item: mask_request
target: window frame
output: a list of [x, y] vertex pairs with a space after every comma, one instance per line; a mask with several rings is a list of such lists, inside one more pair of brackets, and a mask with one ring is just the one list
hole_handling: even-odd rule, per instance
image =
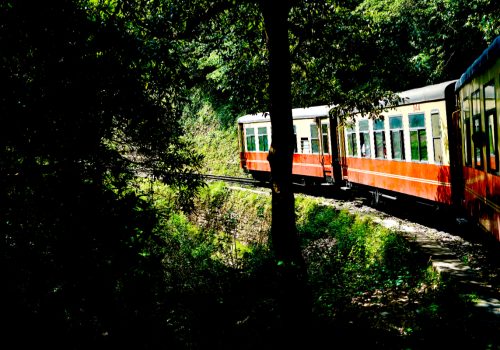
[[[495, 81], [496, 80], [492, 79], [483, 86], [484, 114], [484, 124], [487, 131], [485, 131], [486, 139], [486, 144], [487, 168], [488, 172], [493, 173], [498, 173], [499, 169], [499, 161], [498, 138], [498, 117], [496, 112], [497, 108], [496, 103], [496, 96]], [[486, 87], [492, 87], [492, 97], [493, 105], [488, 107], [487, 103], [487, 96]], [[493, 123], [490, 123], [490, 116], [493, 120]], [[493, 125], [493, 130], [491, 129], [491, 125]], [[493, 146], [493, 153], [491, 147]], [[493, 156], [493, 162], [491, 161]], [[494, 166], [491, 164], [494, 163]]]
[[329, 125], [326, 123], [322, 123], [321, 126], [322, 143], [323, 151], [324, 154], [330, 154], [329, 139]]
[[[371, 140], [369, 126], [369, 122], [368, 118], [363, 120], [359, 120], [358, 125], [359, 131], [360, 149], [360, 153], [362, 158], [371, 158]], [[363, 145], [365, 145], [365, 153], [363, 156]], [[368, 141], [366, 142], [365, 138], [366, 139], [367, 137]], [[363, 139], [364, 143], [361, 143]], [[366, 126], [365, 128], [365, 124], [366, 122]], [[368, 144], [366, 147], [366, 143]], [[363, 127], [362, 125], [363, 122]]]
[[[263, 127], [258, 127], [257, 133], [258, 137], [258, 146], [259, 152], [268, 152], [269, 150], [269, 142], [268, 144], [269, 139], [268, 134], [268, 130], [267, 126]], [[265, 133], [261, 133], [262, 130], [265, 130]]]
[[[249, 152], [255, 152], [257, 149], [256, 145], [255, 132], [255, 127], [245, 127], [245, 143], [246, 151]], [[252, 148], [248, 146], [250, 145], [253, 145], [253, 149], [250, 149]], [[249, 134], [249, 130], [253, 131], [251, 132], [253, 133]], [[253, 141], [250, 144], [249, 139]]]
[[472, 167], [472, 142], [471, 144], [472, 139], [471, 118], [471, 113], [470, 96], [465, 96], [462, 102], [462, 118], [464, 127], [462, 133], [464, 152], [463, 150], [464, 158], [464, 165], [467, 167]]
[[[392, 116], [389, 116], [390, 141], [391, 143], [391, 158], [394, 160], [399, 160], [403, 161], [406, 159], [405, 154], [405, 144], [404, 139], [405, 141], [404, 133], [403, 116], [401, 115], [396, 115]], [[395, 157], [395, 153], [394, 140], [393, 135], [396, 135], [394, 134], [398, 134], [400, 138], [400, 149], [401, 157], [399, 158]], [[393, 127], [391, 121], [397, 119], [400, 121], [400, 126], [397, 127]]]
[[[377, 159], [383, 159], [387, 158], [386, 150], [385, 129], [385, 123], [383, 117], [380, 119], [374, 120], [373, 123], [374, 149], [374, 157]], [[381, 149], [379, 149], [377, 141], [377, 137], [382, 139]]]
[[346, 144], [347, 156], [358, 157], [357, 140], [357, 135], [355, 126], [351, 126], [353, 127], [346, 127]]
[[311, 123], [310, 126], [310, 148], [311, 154], [319, 154], [320, 152], [320, 147], [319, 138], [318, 127], [316, 123]]
[[[411, 161], [418, 162], [428, 162], [429, 154], [428, 150], [426, 117], [424, 112], [414, 113], [408, 114], [408, 122], [410, 141], [410, 157]], [[412, 126], [412, 118], [416, 117], [419, 116], [423, 116], [423, 126]], [[414, 158], [414, 149], [412, 143], [413, 135], [417, 135], [417, 144], [418, 146], [417, 151], [418, 155], [418, 159]], [[425, 150], [425, 159], [423, 156]], [[424, 141], [425, 145], [421, 145]]]
[[[301, 149], [301, 154], [311, 154], [311, 150], [310, 141], [308, 137], [302, 137], [300, 141]], [[304, 152], [304, 148], [306, 148], [306, 150], [309, 152]], [[307, 148], [305, 147], [303, 146], [307, 145]]]
[[[476, 89], [471, 95], [472, 119], [472, 136], [473, 162], [474, 168], [479, 169], [484, 169], [484, 164], [481, 140], [481, 135], [483, 132], [481, 113], [481, 102], [480, 89]], [[475, 137], [476, 133], [479, 136]]]
[[[430, 114], [431, 122], [431, 131], [433, 154], [434, 159], [434, 163], [439, 164], [444, 164], [444, 152], [442, 142], [442, 132], [441, 119], [441, 115], [439, 110], [432, 110]], [[437, 150], [439, 150], [441, 154], [437, 155]], [[437, 159], [439, 155], [441, 159], [439, 162]], [[435, 129], [436, 124], [438, 128], [438, 130]], [[435, 132], [436, 130], [438, 134], [436, 136]], [[437, 144], [440, 147], [436, 147]], [[437, 120], [437, 124], [435, 122]]]

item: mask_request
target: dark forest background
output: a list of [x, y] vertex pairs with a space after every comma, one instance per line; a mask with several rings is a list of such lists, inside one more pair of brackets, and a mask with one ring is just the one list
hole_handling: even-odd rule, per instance
[[[196, 333], [181, 337], [171, 329], [179, 329], [182, 319], [171, 316], [180, 299], [194, 296], [172, 292], [172, 280], [166, 277], [169, 259], [180, 249], [171, 227], [165, 224], [165, 211], [154, 200], [149, 186], [140, 186], [143, 176], [159, 179], [173, 191], [167, 206], [189, 214], [203, 181], [198, 176], [203, 156], [184, 134], [183, 123], [207, 103], [216, 111], [214, 116], [222, 129], [230, 127], [244, 113], [266, 110], [270, 99], [265, 27], [258, 1], [150, 0], [127, 1], [70, 0], [46, 1], [4, 1], [0, 5], [0, 247], [2, 342], [23, 346], [32, 343], [68, 348], [118, 346], [147, 348], [156, 345], [194, 344]], [[392, 92], [457, 78], [500, 32], [500, 14], [495, 2], [486, 0], [380, 1], [291, 1], [288, 17], [291, 63], [292, 107], [334, 103], [345, 109], [366, 108]]]

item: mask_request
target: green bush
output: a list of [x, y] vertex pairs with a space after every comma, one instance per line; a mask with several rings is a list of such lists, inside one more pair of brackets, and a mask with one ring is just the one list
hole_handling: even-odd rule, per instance
[[394, 288], [413, 288], [418, 286], [419, 281], [426, 279], [425, 269], [427, 265], [418, 260], [418, 254], [408, 241], [396, 232], [385, 228], [373, 222], [368, 218], [361, 218], [344, 211], [322, 204], [316, 199], [298, 196], [296, 202], [297, 228], [305, 253], [311, 286], [316, 299], [317, 313], [330, 318], [337, 312], [351, 305], [351, 300], [357, 296], [377, 290], [384, 290]]

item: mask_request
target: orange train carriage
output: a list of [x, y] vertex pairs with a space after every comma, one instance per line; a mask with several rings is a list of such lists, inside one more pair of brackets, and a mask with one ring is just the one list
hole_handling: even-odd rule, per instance
[[461, 203], [470, 217], [475, 218], [484, 229], [490, 232], [500, 241], [500, 177], [499, 154], [499, 138], [498, 140], [500, 105], [500, 35], [493, 42], [475, 61], [458, 80], [455, 87], [459, 112], [459, 119], [457, 124], [461, 137], [461, 157], [460, 157], [463, 181], [462, 188], [463, 194]]
[[[295, 139], [295, 149], [293, 157], [293, 167], [292, 171], [295, 176], [304, 179], [314, 181], [322, 181], [329, 178], [332, 161], [330, 153], [330, 124], [328, 115], [330, 108], [326, 106], [316, 106], [316, 107], [292, 109]], [[267, 160], [268, 151], [272, 140], [270, 118], [268, 113], [254, 114], [238, 118], [240, 141], [240, 158], [242, 168], [252, 173], [255, 178], [263, 178], [269, 175], [270, 166]]]
[[[369, 188], [377, 202], [380, 196], [395, 198], [400, 196], [442, 204], [463, 206], [469, 215], [500, 241], [499, 230], [500, 187], [498, 125], [500, 86], [500, 37], [498, 37], [458, 80], [410, 90], [398, 93], [403, 100], [398, 106], [390, 107], [377, 120], [356, 114], [342, 122], [329, 116], [330, 105], [292, 109], [295, 139], [295, 151], [293, 157], [293, 175], [308, 182], [336, 183], [345, 186], [363, 186]], [[245, 115], [238, 119], [240, 142], [240, 158], [242, 168], [250, 172], [257, 178], [268, 177], [270, 170], [267, 155], [272, 139], [269, 114]]]
[[403, 92], [398, 95], [404, 100], [396, 107], [391, 108], [384, 112], [379, 119], [373, 120], [361, 115], [354, 115], [340, 131], [345, 147], [340, 151], [343, 179], [349, 183], [373, 187], [376, 201], [379, 194], [396, 197], [399, 193], [441, 203], [452, 204], [450, 163], [454, 160], [450, 158], [449, 125], [454, 107], [454, 81], [451, 81]]

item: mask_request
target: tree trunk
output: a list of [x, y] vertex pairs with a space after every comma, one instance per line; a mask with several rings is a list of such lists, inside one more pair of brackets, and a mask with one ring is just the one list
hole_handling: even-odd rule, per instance
[[292, 185], [292, 165], [294, 146], [293, 122], [291, 108], [291, 68], [288, 35], [288, 15], [290, 8], [290, 3], [267, 0], [261, 0], [260, 4], [264, 18], [267, 37], [267, 43], [269, 58], [270, 90], [270, 110], [272, 133], [272, 142], [268, 157], [271, 169], [272, 193], [272, 213], [271, 242], [276, 261], [281, 292], [278, 300], [283, 321], [283, 341], [297, 344], [302, 339], [310, 311], [307, 287], [305, 265], [302, 256], [296, 231], [294, 197]]

